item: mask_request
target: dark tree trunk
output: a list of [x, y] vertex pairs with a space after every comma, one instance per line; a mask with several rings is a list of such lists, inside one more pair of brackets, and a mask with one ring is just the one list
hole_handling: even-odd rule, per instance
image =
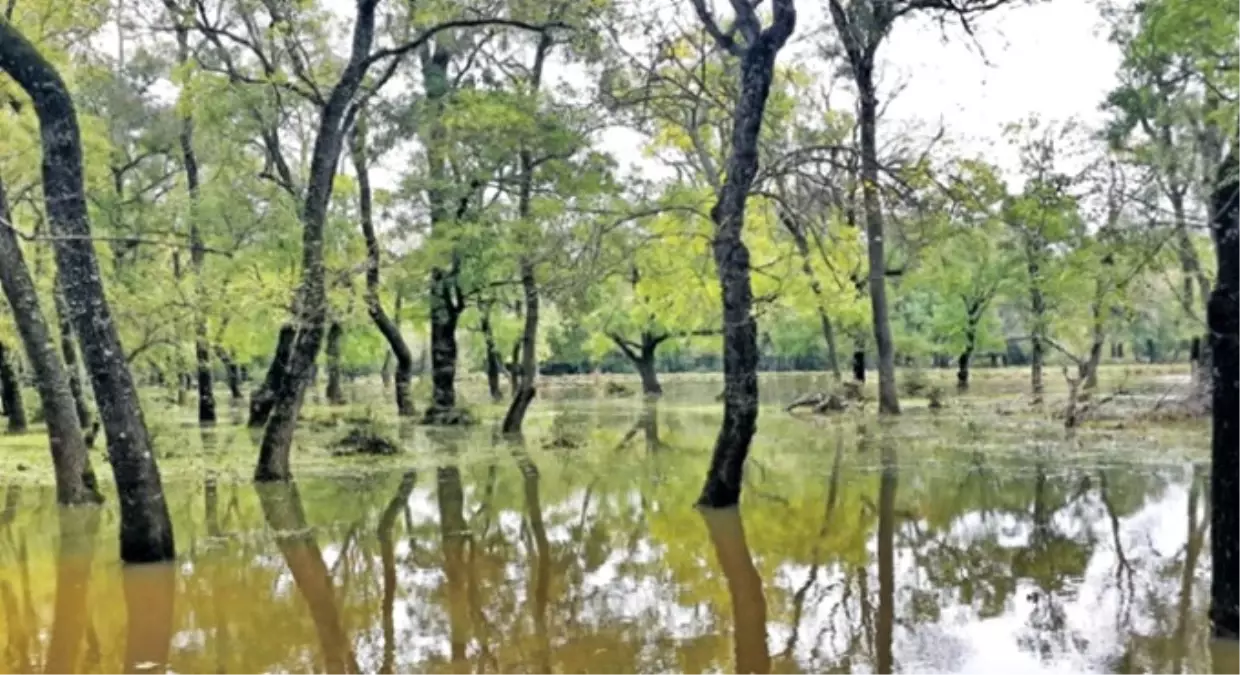
[[47, 213], [53, 226], [58, 273], [84, 355], [106, 433], [108, 450], [121, 504], [120, 546], [122, 560], [129, 563], [171, 560], [175, 555], [173, 534], [154, 453], [142, 414], [135, 386], [108, 305], [90, 234], [83, 182], [81, 141], [74, 105], [59, 74], [11, 24], [0, 21], [0, 69], [8, 73], [31, 96], [40, 123], [43, 151], [42, 174]]
[[481, 327], [485, 343], [485, 364], [489, 393], [493, 402], [500, 402], [503, 397], [500, 384], [501, 371], [503, 367], [502, 360], [498, 352], [495, 341], [490, 319], [491, 306], [489, 302], [483, 309]]
[[767, 606], [761, 578], [755, 566], [747, 542], [739, 508], [702, 512], [719, 566], [724, 573], [732, 606], [734, 673], [771, 673], [771, 660], [767, 639]]
[[864, 384], [866, 377], [866, 362], [865, 351], [862, 349], [857, 349], [853, 351], [852, 362], [852, 372], [853, 378], [857, 383]]
[[355, 126], [350, 152], [359, 184], [359, 195], [361, 226], [367, 249], [366, 287], [365, 298], [368, 314], [389, 345], [389, 356], [395, 359], [395, 401], [399, 417], [412, 416], [415, 411], [410, 391], [413, 372], [413, 360], [412, 355], [399, 329], [399, 321], [401, 298], [397, 296], [393, 318], [387, 315], [379, 296], [380, 283], [381, 252], [373, 225], [372, 206], [372, 191], [369, 179], [368, 158], [366, 151], [366, 128], [364, 118]]
[[967, 391], [969, 387], [970, 367], [971, 359], [976, 347], [976, 324], [970, 319], [968, 326], [966, 327], [965, 336], [966, 342], [965, 347], [958, 359], [957, 389], [962, 392]]
[[1098, 385], [1098, 373], [1106, 337], [1102, 303], [1103, 297], [1101, 290], [1091, 308], [1092, 325], [1091, 326], [1092, 340], [1088, 355], [1081, 369], [1081, 375], [1084, 390], [1088, 391], [1096, 389]]
[[640, 345], [624, 339], [618, 334], [609, 334], [612, 340], [629, 360], [637, 371], [641, 380], [643, 395], [649, 398], [655, 398], [661, 396], [663, 392], [657, 376], [655, 356], [658, 346], [664, 341], [670, 337], [666, 334], [657, 336], [646, 330], [642, 332]]
[[432, 407], [426, 413], [425, 422], [432, 423], [455, 409], [455, 373], [458, 354], [456, 332], [459, 316], [463, 308], [458, 305], [452, 291], [456, 281], [455, 274], [436, 269], [432, 274], [431, 322]]
[[1213, 357], [1212, 416], [1211, 532], [1213, 569], [1210, 616], [1215, 636], [1234, 639], [1240, 634], [1240, 488], [1237, 477], [1240, 472], [1240, 421], [1237, 416], [1240, 405], [1240, 283], [1240, 233], [1237, 226], [1240, 191], [1238, 179], [1236, 149], [1234, 145], [1219, 168], [1213, 198], [1212, 232], [1217, 256], [1217, 280], [1210, 296], [1207, 313]]
[[1124, 359], [1124, 342], [1116, 342], [1115, 345], [1115, 357], [1118, 359]]
[[55, 282], [53, 297], [60, 334], [60, 347], [63, 358], [68, 385], [80, 427], [84, 430], [91, 427], [91, 412], [87, 403], [78, 361], [73, 329], [67, 304], [58, 278]]
[[275, 398], [275, 392], [288, 376], [287, 372], [293, 346], [296, 340], [296, 329], [290, 324], [284, 324], [279, 331], [277, 344], [273, 359], [266, 373], [264, 381], [251, 397], [248, 424], [249, 428], [261, 428], [265, 426], [272, 410]]
[[532, 261], [524, 257], [521, 262], [521, 278], [524, 295], [524, 324], [521, 342], [521, 373], [518, 388], [502, 423], [502, 432], [508, 434], [520, 433], [526, 411], [536, 395], [537, 361], [536, 347], [539, 316], [539, 294], [534, 275], [535, 271]]
[[[536, 242], [522, 241], [523, 250], [518, 261], [524, 301], [525, 313], [521, 344], [522, 354], [520, 387], [515, 393], [502, 424], [502, 432], [509, 434], [520, 433], [526, 413], [536, 395], [536, 384], [538, 369], [536, 348], [540, 313], [540, 299], [532, 248]], [[519, 152], [520, 170], [517, 212], [518, 218], [529, 221], [535, 166], [530, 151], [524, 148]], [[536, 109], [544, 66], [553, 44], [551, 34], [543, 31], [536, 47], [532, 66], [527, 84], [532, 106]]]
[[529, 526], [535, 543], [536, 559], [535, 565], [533, 601], [529, 603], [532, 615], [535, 637], [533, 666], [536, 672], [552, 673], [551, 654], [547, 612], [550, 592], [552, 567], [551, 547], [545, 526], [540, 496], [540, 474], [538, 468], [523, 450], [516, 452], [518, 465], [523, 475], [523, 489]]
[[510, 362], [507, 364], [506, 369], [509, 377], [511, 394], [515, 397], [519, 389], [520, 371], [520, 362], [521, 344], [518, 340], [513, 346]]
[[0, 342], [0, 400], [4, 408], [4, 413], [8, 420], [7, 427], [7, 432], [11, 434], [21, 434], [27, 431], [28, 425], [23, 403], [20, 382], [13, 365], [11, 350], [2, 342]]
[[868, 246], [869, 280], [879, 382], [879, 412], [887, 414], [896, 414], [900, 412], [895, 376], [894, 344], [892, 339], [886, 293], [886, 270], [883, 215], [880, 198], [876, 136], [877, 99], [872, 78], [872, 65], [868, 68], [858, 68], [858, 64], [853, 64], [860, 95], [861, 177]]
[[329, 405], [343, 405], [345, 401], [342, 385], [341, 360], [341, 355], [343, 336], [343, 329], [338, 321], [332, 321], [327, 334], [326, 352], [327, 366], [327, 376], [326, 397]]
[[[190, 204], [188, 219], [191, 262], [194, 274], [195, 294], [194, 320], [195, 324], [195, 351], [198, 403], [198, 417], [200, 425], [211, 425], [217, 421], [211, 367], [211, 347], [209, 341], [206, 315], [203, 306], [205, 299], [203, 273], [206, 249], [199, 224], [199, 175], [198, 164], [193, 142], [194, 122], [189, 106], [184, 108], [179, 135], [179, 141]], [[184, 67], [190, 61], [189, 31], [185, 23], [181, 21], [178, 8], [173, 0], [163, 0], [173, 20], [176, 39], [178, 64]]]
[[323, 230], [332, 195], [334, 175], [344, 143], [344, 136], [351, 121], [348, 110], [367, 72], [374, 35], [376, 1], [358, 2], [349, 59], [321, 110], [300, 217], [303, 228], [302, 278], [293, 303], [299, 329], [291, 351], [286, 375], [274, 390], [274, 403], [263, 435], [255, 476], [256, 481], [290, 480], [291, 476], [289, 456], [299, 413], [323, 339], [327, 310]]
[[242, 388], [242, 373], [240, 367], [226, 350], [217, 346], [216, 351], [218, 356], [225, 369], [226, 375], [226, 380], [229, 388], [231, 400], [234, 404], [239, 402], [245, 397]]
[[1153, 364], [1159, 362], [1159, 354], [1156, 342], [1151, 338], [1147, 338], [1146, 343], [1147, 362]]
[[733, 114], [733, 127], [724, 181], [710, 216], [715, 225], [712, 250], [721, 289], [724, 375], [724, 417], [713, 451], [711, 463], [698, 503], [704, 507], [723, 508], [738, 505], [742, 487], [743, 469], [756, 428], [758, 413], [758, 365], [757, 325], [753, 314], [749, 251], [743, 240], [745, 205], [758, 168], [758, 140], [778, 52], [795, 29], [796, 15], [792, 0], [773, 0], [773, 24], [761, 30], [757, 14], [744, 3], [736, 3], [742, 10], [746, 43], [743, 48], [731, 42], [714, 23], [704, 0], [694, 0], [698, 15], [726, 49], [741, 56], [739, 97]]
[[1030, 352], [1032, 402], [1036, 405], [1043, 403], [1044, 389], [1043, 367], [1044, 351], [1044, 339], [1046, 335], [1045, 300], [1041, 285], [1039, 257], [1041, 253], [1041, 247], [1030, 243], [1028, 247], [1028, 271], [1030, 282], [1031, 333], [1030, 337], [1031, 347]]
[[295, 484], [287, 482], [273, 485], [260, 485], [257, 490], [267, 525], [273, 532], [278, 546], [295, 583], [308, 608], [319, 639], [326, 673], [360, 673], [349, 638], [344, 629], [336, 602], [332, 579], [312, 530], [307, 525], [303, 507]]

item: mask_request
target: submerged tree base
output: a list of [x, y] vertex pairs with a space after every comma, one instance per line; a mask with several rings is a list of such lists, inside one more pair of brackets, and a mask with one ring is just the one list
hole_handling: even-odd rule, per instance
[[459, 408], [447, 408], [435, 406], [428, 409], [421, 420], [421, 424], [425, 425], [446, 426], [473, 426], [478, 422], [469, 411]]

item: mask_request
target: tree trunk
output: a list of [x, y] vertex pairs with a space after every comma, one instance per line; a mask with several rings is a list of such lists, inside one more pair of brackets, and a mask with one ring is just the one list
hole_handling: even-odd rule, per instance
[[537, 362], [536, 350], [539, 315], [539, 294], [536, 282], [533, 262], [527, 256], [521, 259], [521, 278], [524, 295], [524, 324], [521, 342], [521, 373], [518, 388], [503, 421], [502, 432], [508, 434], [520, 433], [525, 414], [536, 394]]
[[55, 279], [53, 297], [60, 334], [60, 348], [63, 356], [68, 385], [80, 427], [86, 429], [91, 427], [91, 412], [87, 403], [78, 362], [76, 346], [74, 342], [74, 334], [67, 304], [58, 279]]
[[280, 329], [276, 349], [274, 355], [263, 382], [251, 397], [248, 428], [261, 428], [265, 426], [272, 410], [275, 399], [275, 392], [286, 378], [293, 346], [296, 340], [296, 329], [290, 324], [285, 323]]
[[0, 400], [3, 404], [4, 412], [8, 419], [7, 432], [11, 434], [21, 434], [26, 432], [28, 425], [23, 403], [20, 382], [13, 365], [11, 351], [4, 343], [0, 341]]
[[424, 422], [434, 423], [455, 409], [455, 374], [458, 352], [456, 338], [456, 327], [462, 309], [453, 298], [452, 290], [455, 285], [455, 274], [436, 269], [432, 272], [431, 320], [432, 407], [426, 411]]
[[852, 358], [852, 373], [854, 381], [860, 384], [864, 384], [866, 377], [866, 359], [864, 349], [855, 349]]
[[481, 329], [484, 337], [485, 347], [485, 364], [489, 393], [493, 402], [500, 402], [503, 397], [500, 384], [500, 375], [503, 367], [501, 358], [498, 353], [491, 324], [491, 304], [487, 303], [482, 309]]
[[1103, 347], [1105, 343], [1105, 326], [1103, 318], [1103, 310], [1100, 297], [1091, 308], [1092, 327], [1091, 328], [1092, 340], [1089, 352], [1080, 374], [1083, 381], [1083, 390], [1088, 391], [1096, 389], [1098, 385], [1098, 371], [1102, 357]]
[[85, 672], [85, 668], [79, 668], [79, 658], [83, 651], [83, 644], [90, 618], [88, 600], [92, 568], [100, 518], [99, 509], [73, 509], [61, 508], [58, 515], [59, 533], [56, 566], [56, 587], [52, 623], [44, 667], [45, 673], [70, 673]]
[[230, 393], [231, 400], [235, 404], [239, 402], [244, 398], [244, 394], [242, 390], [242, 375], [240, 367], [226, 350], [220, 347], [216, 348], [217, 355], [224, 366], [227, 376], [226, 378]]
[[1032, 403], [1038, 405], [1043, 402], [1044, 390], [1043, 365], [1045, 331], [1045, 301], [1040, 282], [1040, 266], [1036, 258], [1038, 254], [1031, 243], [1028, 252], [1028, 271], [1030, 278], [1029, 286], [1031, 314], [1031, 379]]
[[1240, 488], [1237, 477], [1240, 472], [1240, 421], [1237, 416], [1240, 405], [1240, 279], [1240, 231], [1237, 226], [1240, 191], [1238, 179], [1236, 149], [1234, 145], [1219, 167], [1213, 194], [1213, 219], [1211, 225], [1217, 259], [1217, 280], [1211, 293], [1207, 312], [1213, 357], [1211, 515], [1212, 576], [1210, 616], [1214, 635], [1233, 640], [1240, 634]]
[[395, 379], [395, 401], [399, 417], [413, 416], [415, 411], [410, 392], [413, 369], [412, 355], [399, 329], [399, 321], [401, 298], [398, 293], [393, 317], [389, 317], [383, 307], [379, 296], [380, 280], [381, 252], [373, 225], [372, 206], [372, 191], [369, 179], [368, 157], [366, 151], [366, 127], [364, 119], [359, 119], [351, 139], [351, 156], [359, 185], [359, 195], [361, 228], [366, 243], [367, 253], [366, 284], [365, 300], [368, 314], [389, 345], [389, 356], [396, 360]]
[[969, 386], [970, 366], [971, 358], [975, 350], [976, 338], [976, 325], [971, 321], [965, 332], [966, 343], [965, 347], [958, 360], [957, 385], [957, 389], [962, 392], [968, 391]]
[[813, 270], [809, 243], [803, 227], [794, 214], [781, 212], [780, 220], [792, 235], [801, 259], [802, 271], [807, 277], [816, 301], [816, 307], [825, 343], [827, 347], [829, 367], [836, 381], [842, 381], [834, 331], [828, 314], [821, 284]]
[[122, 672], [131, 673], [148, 672], [163, 673], [169, 671], [169, 659], [174, 622], [177, 566], [171, 562], [163, 562], [158, 564], [126, 566], [122, 571], [122, 585], [127, 617], [126, 645]]
[[644, 330], [641, 335], [641, 343], [637, 344], [626, 340], [618, 334], [609, 335], [638, 372], [642, 385], [643, 395], [648, 398], [655, 398], [661, 396], [663, 392], [657, 376], [655, 356], [657, 348], [668, 336], [655, 337], [649, 330]]
[[894, 350], [886, 296], [886, 271], [883, 215], [879, 193], [879, 171], [876, 140], [877, 102], [872, 76], [872, 64], [867, 68], [855, 63], [854, 68], [860, 96], [861, 175], [868, 247], [869, 281], [879, 380], [879, 412], [886, 414], [896, 414], [900, 412], [895, 376]]
[[343, 329], [338, 321], [332, 321], [327, 334], [326, 350], [327, 366], [327, 376], [326, 397], [329, 404], [338, 406], [346, 403], [342, 387], [341, 358], [343, 335]]
[[365, 77], [374, 35], [376, 2], [361, 2], [354, 20], [351, 51], [348, 61], [321, 110], [300, 217], [303, 228], [302, 246], [301, 281], [293, 303], [298, 330], [287, 369], [287, 375], [274, 390], [274, 403], [263, 435], [255, 477], [256, 481], [287, 480], [291, 478], [289, 456], [299, 413], [323, 339], [327, 310], [324, 250], [324, 226], [331, 200], [334, 178], [348, 125], [347, 110]]
[[40, 124], [43, 150], [42, 175], [47, 212], [53, 228], [58, 273], [85, 358], [106, 433], [108, 450], [120, 497], [121, 513], [120, 537], [121, 559], [128, 563], [164, 561], [175, 558], [173, 534], [154, 453], [140, 407], [138, 395], [109, 309], [91, 239], [83, 184], [81, 139], [74, 105], [59, 74], [11, 24], [0, 21], [0, 69], [8, 73], [31, 96]]
[[381, 614], [381, 622], [383, 638], [382, 660], [377, 672], [383, 675], [389, 675], [395, 672], [396, 636], [394, 614], [394, 607], [398, 583], [396, 565], [395, 543], [393, 533], [397, 516], [407, 507], [416, 482], [416, 472], [410, 471], [403, 475], [396, 494], [383, 511], [377, 529], [383, 575]]
[[[795, 12], [791, 2], [775, 2], [773, 24], [761, 32], [751, 31], [749, 42], [741, 52], [740, 93], [733, 116], [733, 128], [724, 181], [710, 216], [715, 225], [712, 250], [721, 289], [724, 381], [724, 410], [723, 421], [713, 451], [711, 464], [698, 503], [704, 507], [723, 508], [738, 505], [742, 487], [743, 469], [756, 428], [759, 392], [757, 370], [759, 356], [756, 321], [752, 313], [752, 294], [749, 251], [742, 238], [746, 202], [758, 168], [758, 140], [778, 53], [795, 28]], [[712, 22], [704, 2], [695, 4], [701, 19]]]

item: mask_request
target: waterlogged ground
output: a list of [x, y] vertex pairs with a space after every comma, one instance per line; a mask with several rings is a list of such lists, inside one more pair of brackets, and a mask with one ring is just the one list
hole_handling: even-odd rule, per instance
[[[1210, 644], [1206, 623], [1209, 566], [1206, 431], [1199, 421], [1158, 426], [1121, 420], [1097, 422], [1069, 441], [1058, 421], [1029, 414], [1017, 396], [1020, 380], [996, 374], [979, 395], [935, 414], [919, 408], [881, 427], [871, 411], [826, 418], [792, 417], [778, 407], [812, 385], [810, 376], [770, 378], [740, 512], [703, 514], [693, 508], [718, 422], [717, 381], [697, 377], [670, 381], [662, 403], [594, 398], [589, 381], [548, 385], [524, 443], [494, 440], [485, 406], [482, 425], [466, 431], [404, 428], [362, 403], [341, 414], [314, 413], [296, 451], [297, 485], [257, 489], [246, 480], [254, 454], [246, 432], [225, 425], [203, 439], [180, 428], [185, 412], [170, 411], [154, 422], [178, 544], [176, 565], [122, 569], [116, 558], [116, 498], [102, 511], [59, 512], [39, 466], [7, 473], [0, 515], [0, 671], [364, 672], [1231, 672], [1236, 668], [1235, 647]], [[393, 458], [332, 457], [329, 445], [358, 416], [398, 439], [406, 452]], [[1124, 386], [1157, 398], [1168, 375], [1146, 372]], [[23, 462], [47, 461], [14, 449]]]

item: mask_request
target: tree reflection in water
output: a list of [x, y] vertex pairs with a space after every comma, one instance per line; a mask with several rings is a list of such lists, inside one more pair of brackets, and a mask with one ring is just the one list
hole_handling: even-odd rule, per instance
[[739, 507], [721, 509], [702, 508], [701, 513], [708, 530], [717, 560], [725, 576], [732, 607], [732, 619], [735, 673], [770, 673], [771, 663], [767, 640], [767, 607], [761, 579], [754, 565], [746, 538]]

